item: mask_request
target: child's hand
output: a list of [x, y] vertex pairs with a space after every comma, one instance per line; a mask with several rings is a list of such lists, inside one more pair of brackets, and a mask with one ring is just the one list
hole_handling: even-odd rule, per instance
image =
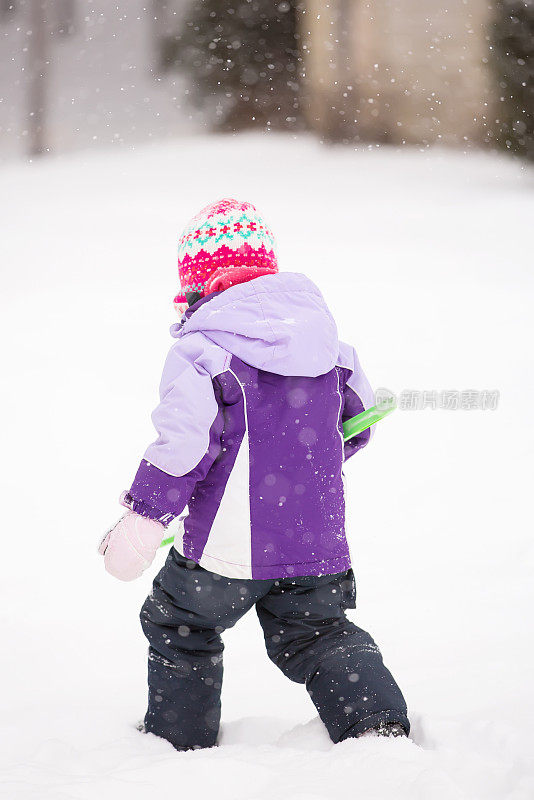
[[110, 574], [122, 581], [131, 581], [140, 576], [146, 568], [150, 566], [162, 541], [165, 529], [162, 523], [142, 516], [129, 510], [106, 535], [100, 544], [98, 552], [104, 556], [105, 568]]

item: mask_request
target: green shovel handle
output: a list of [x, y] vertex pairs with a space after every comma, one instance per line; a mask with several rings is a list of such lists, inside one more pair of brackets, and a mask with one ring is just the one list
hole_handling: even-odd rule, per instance
[[161, 542], [160, 547], [161, 548], [173, 543], [175, 538], [176, 537], [172, 536], [165, 539]]
[[377, 422], [381, 420], [394, 411], [396, 407], [393, 403], [387, 406], [375, 405], [343, 423], [343, 436], [345, 442], [367, 429]]

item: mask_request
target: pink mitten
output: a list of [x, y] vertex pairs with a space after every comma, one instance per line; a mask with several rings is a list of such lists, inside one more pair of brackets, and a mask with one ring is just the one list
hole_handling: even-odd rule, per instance
[[162, 523], [142, 516], [129, 510], [106, 535], [98, 548], [98, 552], [104, 556], [105, 568], [110, 574], [122, 581], [131, 581], [140, 576], [143, 572], [152, 562], [161, 543], [165, 529]]

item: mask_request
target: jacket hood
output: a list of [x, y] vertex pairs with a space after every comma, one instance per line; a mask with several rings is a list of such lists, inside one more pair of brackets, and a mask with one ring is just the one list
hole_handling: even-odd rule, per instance
[[313, 377], [327, 373], [335, 366], [339, 350], [337, 327], [318, 287], [303, 274], [286, 272], [257, 278], [208, 297], [187, 312], [185, 320], [171, 327], [171, 335], [180, 338], [199, 331], [210, 340], [253, 367], [281, 375]]

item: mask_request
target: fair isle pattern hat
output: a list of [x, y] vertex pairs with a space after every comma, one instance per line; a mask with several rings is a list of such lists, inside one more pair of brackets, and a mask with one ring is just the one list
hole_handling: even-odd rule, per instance
[[178, 268], [181, 290], [174, 300], [175, 304], [186, 302], [186, 292], [196, 292], [207, 295], [260, 276], [279, 272], [274, 249], [274, 237], [253, 204], [232, 199], [223, 199], [206, 207], [193, 218], [182, 234], [178, 247]]

